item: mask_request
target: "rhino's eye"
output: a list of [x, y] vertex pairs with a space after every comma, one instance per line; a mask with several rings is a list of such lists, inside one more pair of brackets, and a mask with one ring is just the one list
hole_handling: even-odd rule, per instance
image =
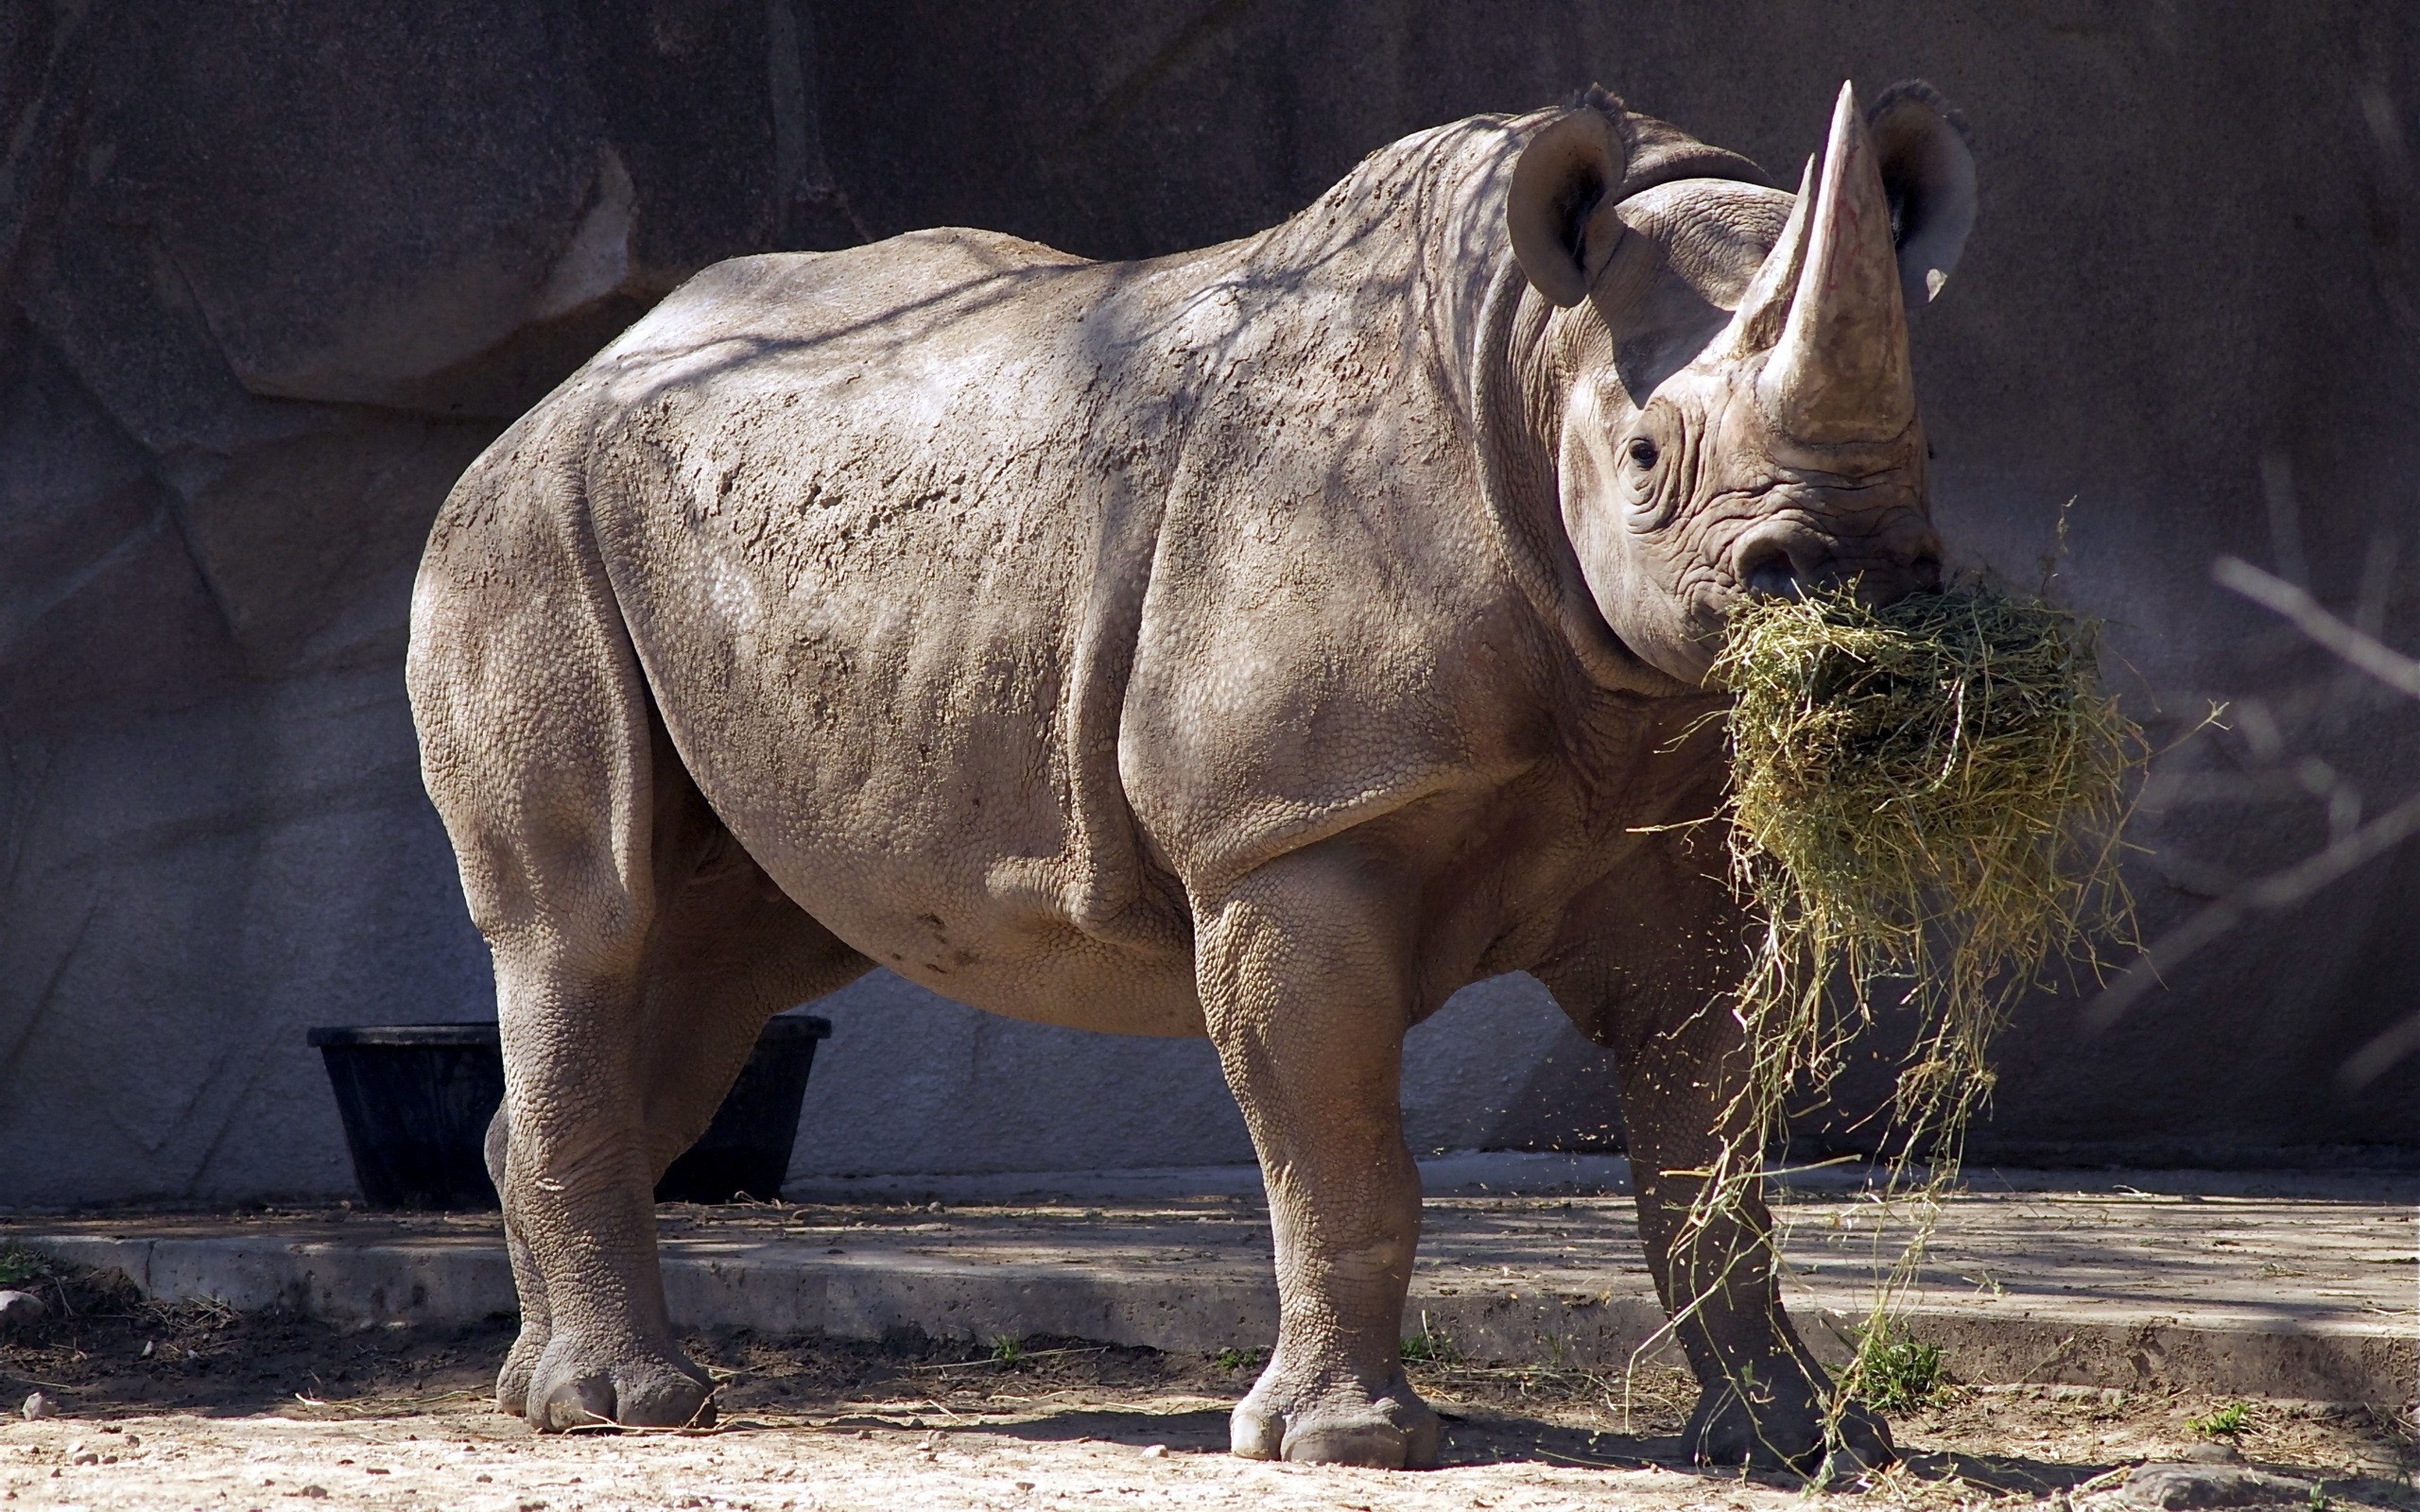
[[1631, 438], [1627, 449], [1629, 458], [1634, 465], [1643, 470], [1653, 468], [1660, 454], [1655, 442], [1648, 437], [1638, 436]]

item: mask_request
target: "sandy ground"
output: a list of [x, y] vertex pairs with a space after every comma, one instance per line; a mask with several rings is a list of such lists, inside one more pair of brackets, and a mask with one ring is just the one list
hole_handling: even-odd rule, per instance
[[[1455, 1403], [1447, 1469], [1413, 1473], [1253, 1464], [1220, 1453], [1227, 1401], [1172, 1392], [1144, 1396], [1062, 1388], [987, 1410], [958, 1411], [934, 1399], [862, 1402], [829, 1416], [743, 1414], [707, 1434], [541, 1436], [458, 1399], [212, 1417], [186, 1413], [18, 1423], [0, 1430], [0, 1497], [31, 1507], [269, 1509], [300, 1499], [337, 1507], [512, 1512], [651, 1507], [832, 1509], [1084, 1507], [1313, 1508], [1355, 1512], [1589, 1506], [1774, 1509], [1802, 1503], [1795, 1486], [1704, 1474], [1667, 1463], [1672, 1441], [1587, 1427], [1607, 1415], [1567, 1411], [1515, 1414]], [[2116, 1481], [2145, 1449], [2188, 1438], [2171, 1419], [2204, 1403], [2159, 1402], [2135, 1413], [1995, 1395], [1903, 1423], [1906, 1468], [1823, 1500], [1922, 1508], [1995, 1504], [2063, 1506]], [[2275, 1413], [2245, 1437], [2253, 1463], [2321, 1482], [2325, 1505], [2343, 1508], [2412, 1504], [2361, 1426]]]
[[[1706, 1474], [1679, 1462], [1677, 1433], [1690, 1390], [1668, 1373], [1634, 1380], [1625, 1413], [1620, 1384], [1584, 1372], [1421, 1365], [1414, 1378], [1449, 1418], [1446, 1469], [1418, 1474], [1253, 1464], [1224, 1454], [1226, 1409], [1250, 1381], [1253, 1361], [1028, 1340], [1014, 1358], [907, 1336], [883, 1343], [697, 1336], [690, 1348], [723, 1377], [724, 1423], [709, 1433], [538, 1435], [485, 1408], [485, 1385], [508, 1337], [502, 1325], [447, 1332], [388, 1328], [350, 1333], [304, 1321], [154, 1305], [89, 1279], [50, 1283], [54, 1318], [0, 1351], [0, 1388], [11, 1400], [39, 1388], [60, 1403], [62, 1417], [0, 1424], [0, 1500], [32, 1507], [271, 1509], [301, 1501], [338, 1507], [488, 1512], [584, 1512], [618, 1508], [865, 1509], [1236, 1507], [1377, 1512], [1594, 1506], [1763, 1509], [1799, 1503], [1797, 1484]], [[1833, 1493], [1842, 1503], [1917, 1507], [2100, 1504], [2132, 1464], [2172, 1457], [2203, 1438], [2187, 1423], [2223, 1404], [2205, 1399], [2033, 1387], [1946, 1391], [1936, 1404], [1897, 1418], [1904, 1467]], [[2329, 1507], [2411, 1506], [2411, 1443], [2392, 1425], [2359, 1410], [2255, 1401], [2239, 1444], [2251, 1462], [2315, 1483]]]

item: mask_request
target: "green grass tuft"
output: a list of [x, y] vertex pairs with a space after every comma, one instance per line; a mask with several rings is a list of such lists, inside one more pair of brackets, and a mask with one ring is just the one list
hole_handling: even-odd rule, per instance
[[1954, 1158], [1961, 1132], [1992, 1090], [1988, 1045], [2007, 1007], [2024, 989], [2049, 982], [2059, 963], [2090, 958], [2094, 940], [2129, 934], [2132, 907], [2119, 876], [2118, 834], [2143, 739], [2099, 683], [2094, 627], [2050, 606], [1971, 585], [1870, 610], [1845, 595], [1749, 600], [1735, 608], [1712, 680], [1730, 690], [1728, 844], [1732, 878], [1755, 918], [1753, 962], [1733, 1006], [1749, 1034], [1749, 1076], [1727, 1125], [1739, 1131], [1706, 1188], [1717, 1206], [1732, 1202], [1759, 1173], [1764, 1150], [1782, 1136], [1785, 1104], [1827, 1087], [1879, 1005], [1911, 1010], [1918, 1027], [1895, 1088], [1896, 1159], [1926, 1149]]
[[1914, 1010], [1920, 1033], [1898, 1079], [1895, 1117], [1908, 1139], [1953, 1140], [1991, 1090], [1988, 1045], [2009, 1002], [2101, 936], [2125, 935], [2132, 911], [2118, 873], [2118, 835], [2130, 775], [2142, 760], [2142, 737], [2100, 686], [2094, 627], [2046, 605], [1974, 585], [1869, 610], [1844, 595], [1751, 600], [1734, 610], [1715, 680], [1731, 690], [1729, 843], [1733, 878], [1758, 919], [1757, 954], [1737, 1004], [1754, 1056], [1749, 1096], [1762, 1153], [1794, 1088], [1820, 1090], [1840, 1068], [1848, 1040], [1873, 1019], [1877, 997]]
[[2187, 1427], [2196, 1434], [2207, 1437], [2231, 1437], [2240, 1435], [2250, 1428], [2251, 1410], [2247, 1404], [2238, 1400], [2217, 1409], [2207, 1416], [2188, 1420]]
[[1886, 1326], [1868, 1328], [1841, 1383], [1843, 1392], [1886, 1413], [1902, 1413], [1928, 1404], [1947, 1383], [1941, 1347], [1909, 1338]]
[[0, 1246], [0, 1288], [21, 1288], [48, 1279], [52, 1273], [47, 1258], [35, 1251], [14, 1244]]
[[1430, 1328], [1424, 1315], [1422, 1331], [1400, 1340], [1400, 1359], [1407, 1365], [1452, 1366], [1461, 1362], [1461, 1353], [1450, 1337]]

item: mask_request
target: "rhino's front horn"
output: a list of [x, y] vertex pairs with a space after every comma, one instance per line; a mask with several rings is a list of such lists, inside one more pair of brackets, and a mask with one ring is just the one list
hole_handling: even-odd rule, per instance
[[1906, 319], [1888, 203], [1872, 140], [1858, 110], [1853, 86], [1844, 84], [1836, 108], [1814, 206], [1807, 214], [1806, 248], [1785, 325], [1757, 381], [1757, 394], [1770, 421], [1785, 435], [1813, 444], [1886, 440], [1905, 433], [1915, 413]]

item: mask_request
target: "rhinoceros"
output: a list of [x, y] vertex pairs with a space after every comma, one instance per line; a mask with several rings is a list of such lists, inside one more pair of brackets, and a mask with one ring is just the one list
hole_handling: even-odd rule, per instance
[[1880, 602], [1939, 579], [1905, 324], [1956, 264], [1976, 203], [1963, 126], [1928, 87], [1900, 85], [1865, 113], [1847, 88], [1797, 191], [1596, 89], [1544, 112], [1463, 119], [1381, 147], [1300, 214], [1261, 234], [1173, 257], [1105, 264], [978, 230], [925, 230], [849, 251], [743, 257], [703, 270], [576, 372], [475, 462], [441, 509], [416, 585], [407, 670], [425, 776], [494, 966], [508, 1091], [488, 1141], [523, 1311], [496, 1399], [538, 1426], [689, 1423], [712, 1410], [709, 1378], [677, 1346], [662, 1292], [649, 1189], [706, 1125], [769, 1016], [882, 966], [976, 1008], [1061, 1026], [1212, 1040], [1266, 1174], [1282, 1323], [1266, 1367], [1232, 1416], [1236, 1454], [1394, 1467], [1434, 1463], [1440, 1420], [1407, 1383], [1398, 1345], [1422, 1204], [1397, 1107], [1404, 1035], [1473, 980], [1528, 971], [1616, 1061], [1646, 1254], [1703, 1393], [1686, 1442], [1711, 1463], [1888, 1458], [1887, 1428], [1861, 1406], [1832, 1413], [1829, 1382], [1780, 1308], [1761, 1201], [1703, 1228], [1683, 1227], [1729, 1107], [1742, 1033], [1724, 1003], [1744, 964], [1744, 919], [1699, 819], [1718, 811], [1726, 770], [1708, 669], [1739, 595], [1846, 584]]

